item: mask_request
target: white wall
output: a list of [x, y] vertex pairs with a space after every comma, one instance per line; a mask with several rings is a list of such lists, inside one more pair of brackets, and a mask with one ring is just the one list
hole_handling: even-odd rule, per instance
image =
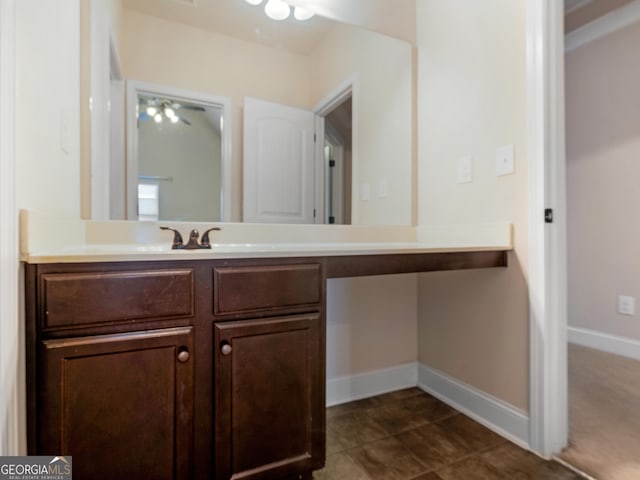
[[53, 0], [45, 2], [34, 0], [21, 0], [16, 3], [17, 26], [16, 31], [16, 110], [15, 115], [17, 174], [17, 207], [48, 211], [52, 213], [80, 217], [79, 103], [79, 0]]
[[15, 204], [14, 112], [15, 66], [14, 46], [15, 38], [15, 2], [11, 0], [0, 0], [0, 190], [0, 277], [0, 455], [13, 455], [18, 453], [21, 420], [15, 413], [22, 411], [20, 406], [24, 401], [23, 392], [24, 384], [19, 379], [23, 373], [20, 368], [21, 359], [20, 348], [22, 336], [18, 319], [20, 310], [18, 294], [19, 272], [18, 252], [17, 215]]
[[[13, 20], [2, 19], [2, 28], [15, 27], [15, 62], [14, 66], [15, 106], [12, 130], [14, 151], [3, 153], [2, 163], [15, 164], [15, 210], [10, 217], [17, 218], [17, 211], [22, 208], [34, 209], [78, 218], [80, 214], [79, 107], [79, 0], [53, 0], [45, 2], [34, 0], [20, 0], [12, 3], [15, 8]], [[3, 307], [1, 321], [3, 339], [2, 376], [0, 411], [1, 438], [0, 455], [26, 454], [25, 419], [24, 322], [16, 310], [8, 317]], [[14, 279], [19, 272], [4, 270], [18, 264], [17, 241], [13, 252], [3, 252], [2, 274]], [[18, 295], [18, 289], [13, 284], [12, 293]], [[3, 0], [1, 13], [9, 3]], [[9, 341], [10, 350], [5, 350], [5, 341]], [[7, 112], [3, 103], [3, 116]]]
[[[526, 275], [527, 228], [526, 89], [526, 21], [525, 3], [506, 0], [476, 1], [423, 0], [418, 3], [418, 116], [419, 224], [426, 225], [507, 221], [515, 225], [515, 252], [509, 255], [509, 268], [492, 271], [435, 273], [419, 275], [419, 361], [521, 409], [528, 407], [528, 312]], [[515, 175], [495, 177], [495, 149], [506, 144], [515, 144]], [[473, 156], [473, 183], [456, 184], [457, 159], [468, 155]]]
[[640, 225], [636, 213], [640, 198], [638, 183], [640, 172], [640, 59], [634, 46], [640, 44], [640, 22], [626, 28], [607, 35], [567, 53], [566, 61], [567, 174], [568, 220], [568, 276], [569, 326], [640, 341], [640, 312], [634, 317], [617, 315], [617, 295], [628, 295], [640, 300]]

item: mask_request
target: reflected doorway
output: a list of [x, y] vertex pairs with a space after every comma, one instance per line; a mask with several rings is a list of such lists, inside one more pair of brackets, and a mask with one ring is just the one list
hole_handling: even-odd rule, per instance
[[230, 101], [223, 97], [218, 97], [139, 82], [129, 81], [128, 85], [127, 104], [128, 115], [127, 182], [127, 218], [133, 220], [162, 221], [229, 221], [230, 209], [227, 199], [230, 186], [230, 135], [228, 117]]
[[159, 96], [139, 94], [138, 99], [138, 220], [165, 221], [222, 221], [221, 205], [222, 143], [222, 110], [219, 106], [202, 105]]
[[352, 99], [350, 95], [325, 116], [324, 141], [325, 202], [324, 209], [324, 224], [351, 224], [351, 195], [352, 173]]

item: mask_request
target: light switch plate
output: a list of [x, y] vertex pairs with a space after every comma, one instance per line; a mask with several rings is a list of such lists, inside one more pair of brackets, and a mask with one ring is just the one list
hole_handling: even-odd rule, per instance
[[496, 149], [496, 176], [501, 176], [511, 174], [513, 174], [515, 170], [514, 165], [514, 145], [506, 145]]
[[466, 156], [458, 159], [457, 170], [457, 183], [461, 184], [466, 183], [471, 183], [473, 178], [472, 160], [472, 156]]
[[370, 187], [369, 183], [362, 183], [360, 189], [360, 193], [361, 199], [362, 201], [366, 201], [370, 200]]

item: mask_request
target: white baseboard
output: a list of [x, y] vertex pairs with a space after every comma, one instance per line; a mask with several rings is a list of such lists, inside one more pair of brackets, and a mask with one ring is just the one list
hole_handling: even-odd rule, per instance
[[568, 327], [568, 339], [570, 343], [588, 347], [640, 361], [640, 341], [635, 340], [608, 334], [592, 330], [573, 327]]
[[413, 387], [417, 385], [418, 370], [417, 363], [412, 363], [364, 373], [328, 379], [326, 387], [326, 400], [327, 406], [332, 406], [397, 390]]
[[422, 389], [492, 430], [526, 449], [529, 449], [529, 416], [524, 412], [471, 386], [462, 383], [443, 373], [420, 363], [418, 370], [418, 386]]

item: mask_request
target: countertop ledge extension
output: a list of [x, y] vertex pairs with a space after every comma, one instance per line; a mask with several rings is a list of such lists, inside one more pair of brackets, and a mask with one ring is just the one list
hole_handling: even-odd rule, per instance
[[[139, 222], [106, 222], [71, 220], [31, 211], [22, 211], [21, 216], [21, 260], [28, 263], [59, 263], [213, 259], [306, 257], [319, 256], [404, 254], [513, 250], [512, 227], [510, 223], [495, 223], [471, 225], [431, 226], [408, 227], [404, 226], [272, 225], [221, 223]], [[170, 225], [180, 230], [185, 239], [192, 228], [202, 231], [212, 226], [219, 226], [223, 228], [212, 240], [212, 250], [171, 250], [171, 236], [159, 230], [159, 225]]]

